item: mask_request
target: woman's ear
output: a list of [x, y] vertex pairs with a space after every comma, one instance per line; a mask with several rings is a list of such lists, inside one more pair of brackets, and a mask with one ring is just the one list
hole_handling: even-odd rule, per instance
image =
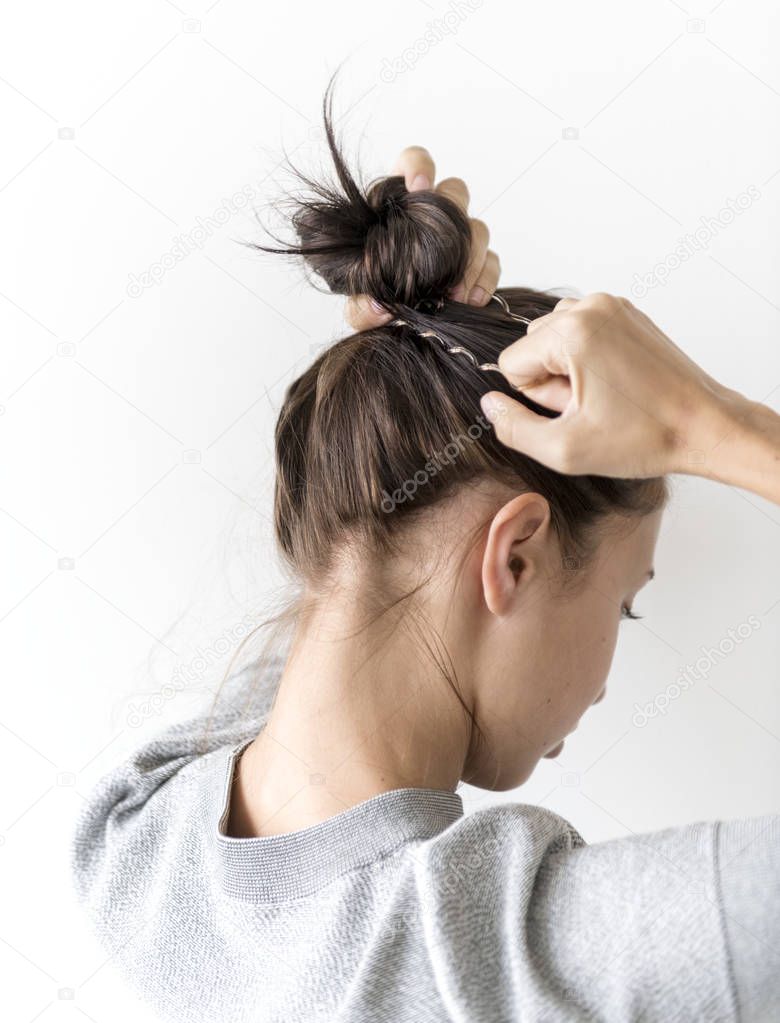
[[514, 498], [500, 509], [491, 522], [482, 563], [482, 582], [485, 601], [490, 612], [499, 617], [507, 615], [524, 592], [529, 582], [539, 570], [545, 557], [545, 546], [549, 536], [550, 510], [547, 500], [539, 494], [527, 493]]

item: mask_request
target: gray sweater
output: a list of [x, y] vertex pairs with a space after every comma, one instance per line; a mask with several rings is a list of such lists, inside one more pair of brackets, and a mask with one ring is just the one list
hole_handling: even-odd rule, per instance
[[76, 888], [104, 944], [162, 1019], [184, 1023], [499, 1023], [585, 1020], [653, 1023], [780, 1020], [780, 818], [775, 816], [728, 823], [702, 823], [588, 846], [568, 822], [543, 808], [512, 802], [465, 815], [459, 794], [422, 788], [387, 791], [305, 831], [239, 840], [224, 833], [235, 760], [263, 724], [274, 688], [273, 676], [257, 688], [250, 671], [232, 678], [214, 715], [176, 726], [147, 744], [100, 783], [78, 821], [72, 846]]

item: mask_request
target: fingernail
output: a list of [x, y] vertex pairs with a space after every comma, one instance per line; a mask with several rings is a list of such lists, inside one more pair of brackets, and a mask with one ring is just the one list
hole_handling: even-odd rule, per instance
[[468, 304], [477, 305], [481, 305], [485, 304], [487, 293], [485, 289], [480, 286], [475, 286], [468, 295]]
[[465, 295], [465, 285], [461, 283], [456, 286], [450, 293], [450, 296], [453, 301], [460, 302], [464, 301]]
[[410, 191], [426, 190], [431, 188], [431, 183], [428, 177], [424, 174], [419, 174], [413, 179]]
[[490, 393], [483, 395], [480, 399], [480, 405], [487, 419], [492, 422], [500, 415], [502, 406], [495, 396]]

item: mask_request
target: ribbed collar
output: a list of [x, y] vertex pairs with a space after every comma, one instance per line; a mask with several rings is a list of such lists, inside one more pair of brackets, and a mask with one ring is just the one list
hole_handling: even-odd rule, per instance
[[229, 751], [219, 792], [218, 816], [212, 833], [215, 837], [217, 866], [222, 890], [232, 897], [256, 901], [275, 902], [307, 896], [341, 875], [389, 855], [406, 842], [435, 837], [464, 814], [461, 796], [449, 791], [421, 788], [395, 789], [370, 798], [316, 825], [291, 833], [264, 837], [236, 838], [224, 834], [229, 812], [229, 802], [236, 764], [250, 738]]

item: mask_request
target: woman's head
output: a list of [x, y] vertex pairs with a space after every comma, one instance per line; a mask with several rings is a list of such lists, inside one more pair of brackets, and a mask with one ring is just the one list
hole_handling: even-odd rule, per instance
[[[353, 621], [357, 605], [367, 624], [385, 619], [385, 639], [415, 633], [474, 719], [481, 740], [471, 750], [466, 780], [492, 788], [510, 788], [525, 779], [540, 756], [554, 748], [603, 689], [621, 614], [649, 572], [659, 515], [666, 493], [664, 481], [564, 476], [499, 443], [479, 406], [480, 395], [496, 389], [518, 398], [498, 373], [479, 371], [468, 357], [447, 349], [465, 347], [481, 363], [495, 363], [501, 350], [522, 334], [522, 326], [494, 302], [483, 309], [449, 301], [446, 296], [462, 277], [471, 245], [468, 221], [458, 205], [431, 191], [408, 193], [401, 178], [384, 178], [362, 189], [347, 167], [334, 138], [326, 100], [325, 128], [337, 178], [331, 185], [304, 179], [310, 193], [294, 201], [291, 219], [296, 242], [274, 250], [300, 255], [336, 294], [368, 294], [405, 322], [354, 333], [333, 344], [290, 386], [276, 428], [275, 526], [281, 552], [303, 586], [307, 614], [344, 599]], [[555, 308], [556, 296], [527, 288], [500, 290], [511, 311], [533, 320]], [[522, 396], [518, 399], [543, 415], [553, 415]]]

